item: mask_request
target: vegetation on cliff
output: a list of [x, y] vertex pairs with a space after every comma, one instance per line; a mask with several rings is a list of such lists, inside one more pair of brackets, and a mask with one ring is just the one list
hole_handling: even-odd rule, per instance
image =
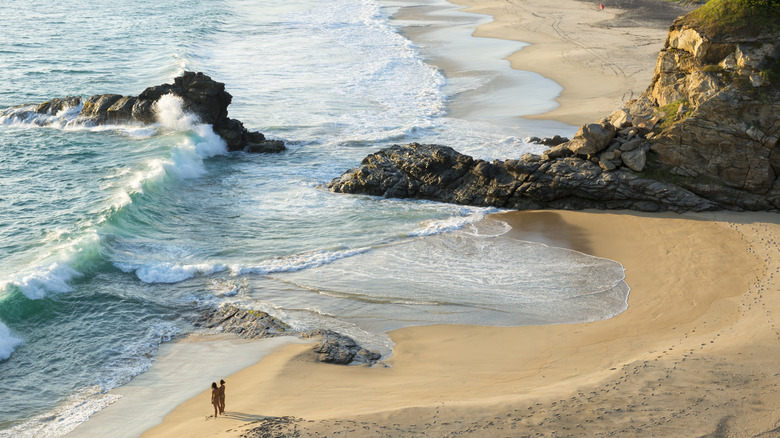
[[780, 30], [780, 0], [711, 0], [702, 6], [684, 17], [681, 23], [697, 29], [711, 38], [736, 37], [754, 37], [768, 32], [772, 33]]

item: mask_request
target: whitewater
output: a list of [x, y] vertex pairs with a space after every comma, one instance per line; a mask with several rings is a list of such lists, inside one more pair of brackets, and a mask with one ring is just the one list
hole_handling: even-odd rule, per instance
[[[161, 344], [199, 332], [191, 321], [205, 307], [231, 303], [268, 312], [298, 329], [330, 328], [349, 335], [386, 356], [393, 353], [387, 330], [413, 324], [453, 323], [515, 325], [589, 321], [613, 316], [625, 309], [628, 290], [622, 265], [569, 250], [505, 238], [510, 226], [489, 216], [495, 209], [329, 193], [323, 186], [383, 146], [412, 142], [445, 144], [480, 159], [508, 159], [545, 149], [523, 140], [532, 135], [572, 134], [573, 126], [523, 119], [518, 116], [552, 109], [559, 86], [538, 76], [511, 70], [502, 58], [522, 47], [522, 43], [484, 40], [476, 50], [469, 30], [487, 18], [463, 13], [439, 0], [417, 2], [444, 8], [459, 19], [440, 42], [414, 43], [402, 34], [404, 23], [391, 17], [404, 4], [371, 0], [180, 1], [175, 7], [149, 0], [101, 6], [84, 0], [51, 3], [8, 0], [0, 10], [0, 385], [0, 436], [62, 436], [117, 399], [109, 391], [148, 371]], [[22, 116], [24, 107], [58, 97], [114, 93], [135, 96], [149, 86], [168, 83], [185, 71], [201, 71], [224, 84], [233, 97], [229, 116], [273, 139], [283, 140], [289, 149], [281, 155], [230, 153], [213, 130], [182, 110], [178, 98], [166, 95], [156, 104], [157, 124], [93, 126], [76, 119], [79, 106], [54, 114]], [[449, 116], [448, 105], [471, 94], [488, 101], [491, 92], [517, 106], [518, 115], [507, 116], [505, 106], [464, 119]], [[469, 53], [468, 74], [453, 78], [427, 60], [430, 53]], [[487, 92], [498, 77], [511, 79], [512, 87]]]

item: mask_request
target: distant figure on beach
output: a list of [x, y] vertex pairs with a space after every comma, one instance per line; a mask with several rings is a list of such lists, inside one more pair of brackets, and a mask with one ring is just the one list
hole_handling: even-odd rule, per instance
[[220, 380], [219, 393], [219, 412], [224, 415], [225, 407], [225, 382], [224, 380]]
[[599, 6], [600, 10], [604, 10], [604, 6], [603, 3], [600, 3]]
[[211, 386], [212, 388], [211, 398], [211, 402], [214, 407], [214, 411], [215, 413], [214, 415], [215, 419], [218, 415], [218, 412], [220, 404], [220, 391], [218, 387], [217, 386], [216, 382], [212, 382]]

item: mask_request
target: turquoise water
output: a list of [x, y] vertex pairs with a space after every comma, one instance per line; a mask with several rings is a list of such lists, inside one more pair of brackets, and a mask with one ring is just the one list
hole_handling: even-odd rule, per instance
[[[321, 187], [369, 154], [389, 144], [414, 141], [443, 143], [482, 158], [514, 158], [540, 148], [523, 142], [524, 137], [571, 130], [570, 126], [518, 120], [455, 119], [447, 115], [448, 104], [460, 94], [488, 83], [496, 72], [476, 65], [473, 81], [452, 81], [422, 56], [436, 47], [420, 47], [405, 38], [391, 16], [398, 7], [371, 0], [180, 1], [174, 5], [144, 0], [109, 5], [85, 0], [66, 0], [54, 3], [8, 0], [0, 10], [0, 353], [0, 436], [61, 436], [111, 401], [102, 394], [150, 368], [159, 344], [195, 331], [189, 319], [201, 306], [229, 302], [264, 310], [299, 328], [328, 327], [342, 331], [389, 355], [393, 347], [383, 330], [410, 324], [463, 323], [506, 325], [594, 320], [623, 311], [627, 292], [621, 265], [566, 250], [502, 238], [509, 226], [484, 218], [489, 209], [334, 194]], [[277, 156], [228, 153], [220, 139], [181, 110], [175, 99], [163, 98], [159, 106], [160, 122], [152, 126], [88, 127], [74, 118], [77, 110], [27, 119], [8, 108], [68, 95], [88, 96], [99, 93], [138, 94], [148, 86], [169, 82], [184, 70], [201, 71], [224, 83], [234, 98], [229, 114], [249, 127], [286, 142], [290, 150]], [[537, 82], [526, 84], [538, 91], [528, 101], [553, 100], [557, 87], [541, 98]]]

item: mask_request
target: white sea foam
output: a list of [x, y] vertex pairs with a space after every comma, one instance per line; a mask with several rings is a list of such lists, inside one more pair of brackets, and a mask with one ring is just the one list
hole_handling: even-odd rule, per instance
[[183, 102], [181, 98], [172, 94], [168, 94], [161, 97], [155, 104], [155, 109], [158, 120], [163, 129], [169, 131], [189, 131], [193, 134], [187, 136], [173, 149], [169, 158], [154, 160], [150, 163], [148, 172], [139, 176], [132, 184], [133, 188], [140, 192], [143, 181], [148, 180], [155, 180], [164, 174], [171, 175], [184, 179], [201, 177], [206, 171], [203, 163], [204, 159], [227, 153], [227, 148], [223, 139], [215, 133], [210, 125], [204, 124], [199, 124], [196, 116], [185, 112], [182, 108]]
[[19, 425], [8, 429], [0, 430], [0, 438], [54, 438], [62, 436], [70, 432], [93, 415], [118, 400], [121, 396], [117, 395], [96, 393], [98, 388], [87, 388], [71, 396], [53, 411], [39, 415]]
[[[320, 250], [282, 257], [278, 257], [252, 265], [227, 265], [216, 263], [204, 263], [188, 264], [165, 261], [143, 263], [128, 261], [114, 261], [114, 265], [124, 272], [133, 273], [142, 281], [146, 283], [176, 283], [197, 277], [210, 275], [228, 270], [232, 276], [239, 276], [245, 274], [268, 274], [282, 272], [293, 272], [323, 265], [368, 251], [370, 247], [346, 250], [334, 251]], [[233, 285], [226, 287], [222, 285], [214, 289], [216, 294], [227, 296], [231, 296], [236, 294], [240, 287]], [[170, 251], [160, 249], [166, 254], [173, 255]]]
[[359, 248], [355, 249], [333, 251], [321, 250], [309, 252], [283, 257], [278, 257], [253, 266], [239, 265], [234, 265], [229, 268], [232, 275], [252, 274], [265, 274], [285, 272], [294, 272], [331, 263], [338, 260], [354, 256], [370, 250], [370, 248]]
[[42, 299], [50, 292], [62, 293], [72, 291], [73, 289], [69, 282], [75, 278], [81, 276], [79, 272], [71, 267], [68, 263], [62, 262], [56, 262], [45, 265], [36, 267], [12, 277], [3, 283], [0, 283], [0, 290], [7, 290], [12, 287], [17, 287], [28, 299]]
[[23, 341], [15, 336], [11, 333], [7, 326], [0, 322], [0, 361], [2, 361], [9, 358], [17, 346], [19, 346]]
[[89, 131], [98, 132], [107, 131], [118, 132], [133, 138], [148, 138], [157, 133], [157, 128], [139, 123], [105, 124], [96, 125], [92, 119], [80, 117], [80, 112], [84, 104], [64, 108], [55, 114], [47, 113], [39, 113], [35, 112], [37, 105], [30, 105], [8, 108], [0, 110], [0, 124], [22, 128], [37, 127], [43, 127], [68, 131]]
[[154, 104], [154, 109], [158, 122], [166, 129], [174, 131], [184, 131], [192, 129], [198, 122], [198, 118], [193, 114], [185, 112], [182, 107], [183, 103], [182, 98], [173, 94], [167, 94], [160, 97]]
[[125, 272], [134, 272], [137, 277], [142, 281], [146, 283], [177, 283], [198, 276], [203, 276], [226, 270], [227, 266], [204, 263], [198, 264], [178, 264], [170, 262], [163, 262], [152, 264], [143, 264], [121, 263], [114, 263], [120, 269]]
[[96, 386], [85, 388], [70, 396], [61, 404], [51, 411], [34, 417], [17, 426], [0, 431], [0, 437], [51, 438], [59, 437], [67, 434], [86, 421], [93, 415], [120, 399], [122, 395], [108, 394], [109, 390], [125, 384], [135, 377], [149, 370], [153, 363], [155, 355], [160, 345], [173, 339], [181, 331], [171, 323], [158, 323], [150, 328], [142, 339], [123, 345], [112, 360], [104, 366]]
[[409, 237], [417, 237], [426, 236], [444, 233], [461, 229], [467, 225], [480, 221], [487, 215], [499, 211], [498, 209], [490, 207], [486, 208], [472, 207], [463, 207], [459, 215], [439, 220], [429, 220], [424, 222], [421, 227], [409, 233]]

